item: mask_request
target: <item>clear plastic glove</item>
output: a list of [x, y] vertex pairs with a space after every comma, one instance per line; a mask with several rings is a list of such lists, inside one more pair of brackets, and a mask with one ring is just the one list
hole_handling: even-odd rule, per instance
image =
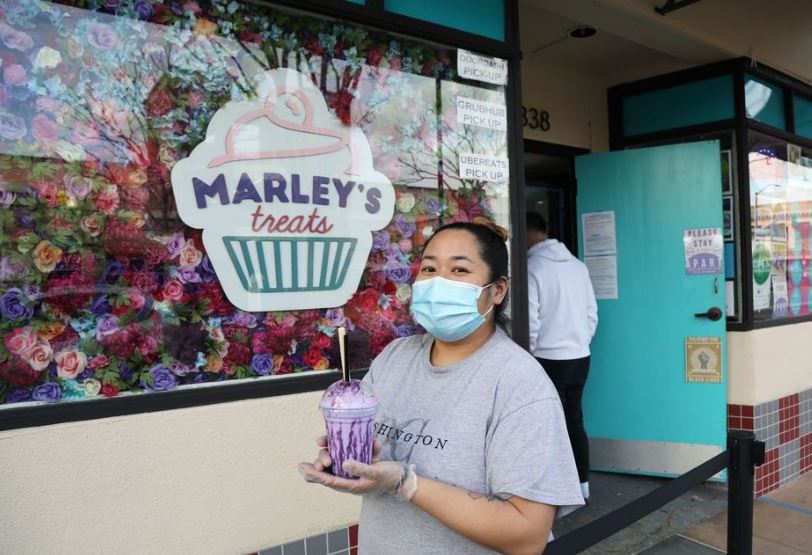
[[387, 493], [405, 501], [410, 501], [417, 489], [417, 477], [414, 471], [414, 465], [407, 466], [401, 463], [392, 461], [379, 461], [378, 456], [381, 450], [381, 444], [376, 440], [373, 445], [372, 463], [368, 465], [360, 462], [349, 460], [344, 462], [343, 469], [347, 472], [359, 477], [358, 479], [347, 479], [336, 476], [326, 471], [333, 464], [326, 447], [327, 443], [325, 435], [316, 440], [321, 449], [317, 458], [313, 463], [300, 463], [297, 468], [306, 481], [321, 484], [335, 490], [359, 495]]

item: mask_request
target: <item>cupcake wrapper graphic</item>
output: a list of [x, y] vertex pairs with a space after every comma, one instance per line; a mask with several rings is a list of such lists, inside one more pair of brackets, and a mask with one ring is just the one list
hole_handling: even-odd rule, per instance
[[317, 291], [336, 290], [342, 286], [357, 243], [357, 239], [340, 237], [322, 238], [266, 238], [227, 236], [222, 239], [243, 287], [246, 291], [259, 293]]

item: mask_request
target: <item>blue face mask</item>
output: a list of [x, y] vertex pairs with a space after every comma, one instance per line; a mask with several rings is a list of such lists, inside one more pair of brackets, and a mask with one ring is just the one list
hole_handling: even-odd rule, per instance
[[430, 334], [441, 341], [451, 342], [463, 339], [479, 328], [485, 321], [485, 316], [492, 310], [493, 306], [483, 315], [479, 313], [477, 303], [482, 291], [492, 285], [479, 286], [472, 284], [439, 277], [418, 281], [413, 284], [412, 293], [411, 311], [418, 323]]

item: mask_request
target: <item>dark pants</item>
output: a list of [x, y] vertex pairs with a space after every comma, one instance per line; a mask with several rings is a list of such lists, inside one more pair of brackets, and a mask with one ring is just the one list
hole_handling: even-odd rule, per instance
[[584, 482], [588, 481], [589, 471], [589, 448], [587, 435], [584, 427], [581, 403], [583, 389], [586, 382], [590, 364], [590, 356], [580, 359], [564, 360], [538, 359], [558, 391], [562, 404], [569, 436], [580, 481]]

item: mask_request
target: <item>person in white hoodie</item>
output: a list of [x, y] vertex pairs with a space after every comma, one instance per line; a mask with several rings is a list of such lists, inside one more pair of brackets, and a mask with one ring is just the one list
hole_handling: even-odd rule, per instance
[[535, 212], [527, 212], [529, 325], [530, 351], [541, 364], [557, 389], [565, 412], [566, 422], [584, 498], [589, 497], [589, 455], [588, 440], [583, 422], [581, 400], [590, 365], [590, 343], [598, 324], [597, 305], [591, 281], [585, 264], [571, 254], [565, 245], [548, 237], [547, 223], [542, 215]]

